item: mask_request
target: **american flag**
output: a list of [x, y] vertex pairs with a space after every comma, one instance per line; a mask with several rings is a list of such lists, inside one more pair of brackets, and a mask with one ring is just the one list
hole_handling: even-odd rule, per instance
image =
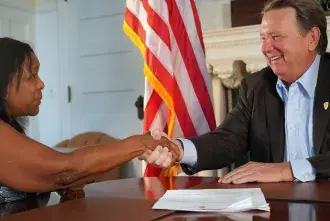
[[[213, 109], [211, 79], [207, 72], [205, 57], [205, 50], [199, 17], [194, 0], [127, 0], [123, 27], [124, 31], [140, 50], [145, 62], [144, 64], [145, 86], [145, 107], [144, 130], [148, 131], [156, 129], [166, 132], [171, 137], [190, 137], [202, 134], [215, 129], [215, 119]], [[158, 168], [148, 164], [144, 176], [175, 175], [178, 171], [178, 166], [173, 167], [168, 171], [164, 173]]]

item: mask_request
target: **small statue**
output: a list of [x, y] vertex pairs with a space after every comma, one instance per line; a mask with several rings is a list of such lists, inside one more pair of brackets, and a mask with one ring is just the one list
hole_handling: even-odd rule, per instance
[[233, 73], [230, 77], [226, 78], [221, 78], [222, 82], [226, 88], [229, 88], [234, 89], [239, 87], [241, 82], [249, 73], [246, 69], [246, 64], [244, 61], [240, 60], [235, 60], [233, 63]]

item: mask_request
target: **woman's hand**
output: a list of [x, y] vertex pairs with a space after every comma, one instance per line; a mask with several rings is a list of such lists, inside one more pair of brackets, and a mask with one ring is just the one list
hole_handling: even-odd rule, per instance
[[171, 152], [175, 159], [179, 158], [180, 156], [180, 150], [178, 146], [173, 142], [165, 136], [157, 137], [158, 138], [151, 136], [151, 132], [147, 132], [147, 133], [140, 135], [133, 136], [136, 138], [134, 139], [138, 139], [139, 144], [143, 146], [145, 149], [145, 151], [151, 150], [152, 151], [156, 149], [158, 147], [167, 148], [169, 152]]

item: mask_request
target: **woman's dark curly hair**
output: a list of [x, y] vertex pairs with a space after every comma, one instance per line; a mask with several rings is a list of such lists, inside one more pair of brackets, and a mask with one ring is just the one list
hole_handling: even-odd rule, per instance
[[30, 45], [26, 43], [10, 38], [4, 37], [6, 38], [0, 38], [0, 119], [14, 127], [18, 132], [24, 133], [23, 123], [17, 119], [12, 119], [10, 120], [5, 111], [7, 94], [6, 93], [8, 85], [12, 82], [14, 76], [17, 74], [17, 81], [18, 85], [17, 90], [19, 90], [20, 84], [22, 78], [23, 70], [23, 65], [27, 60], [31, 70], [31, 65], [32, 55], [34, 52]]

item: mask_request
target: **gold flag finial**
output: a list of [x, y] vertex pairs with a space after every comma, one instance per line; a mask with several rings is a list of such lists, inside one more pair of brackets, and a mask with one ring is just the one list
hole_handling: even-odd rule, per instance
[[324, 109], [327, 110], [329, 106], [329, 102], [324, 102]]

